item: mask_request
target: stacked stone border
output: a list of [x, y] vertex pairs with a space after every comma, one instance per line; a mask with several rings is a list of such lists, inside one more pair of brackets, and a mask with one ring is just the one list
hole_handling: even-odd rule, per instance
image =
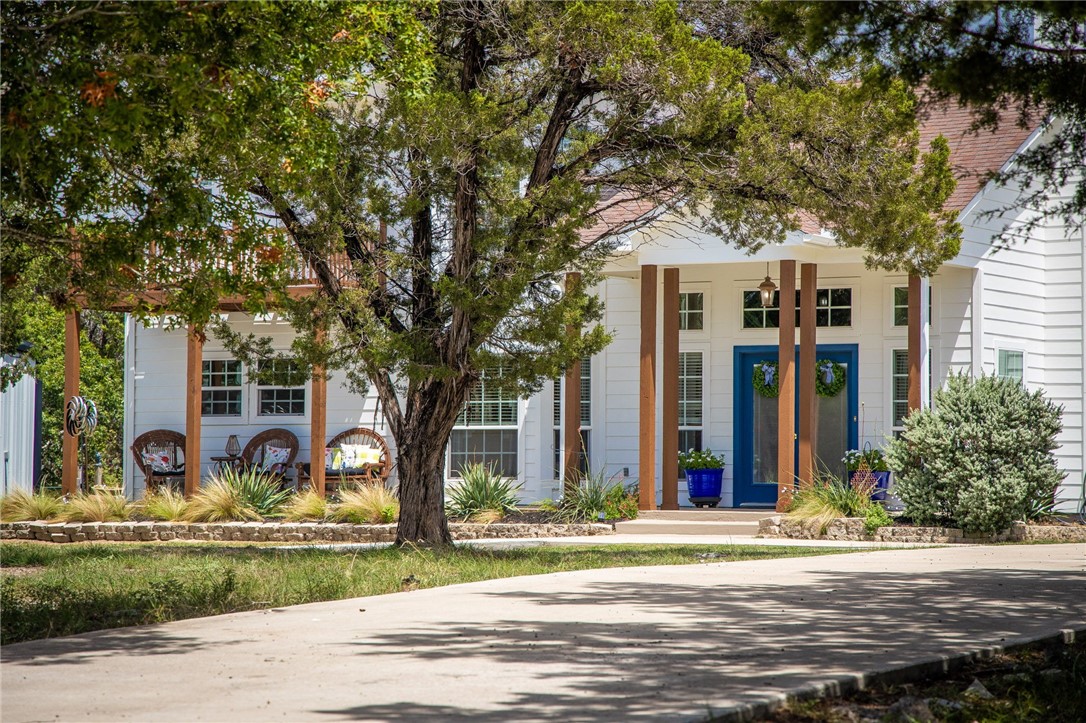
[[[60, 543], [103, 541], [202, 541], [323, 543], [394, 542], [396, 534], [396, 524], [370, 525], [319, 523], [231, 522], [215, 523], [126, 522], [106, 523], [62, 523], [39, 521], [29, 522], [0, 523], [0, 540], [33, 540]], [[614, 534], [613, 526], [605, 524], [489, 524], [451, 523], [450, 529], [455, 540], [503, 538], [540, 538], [607, 535]]]
[[967, 533], [960, 528], [887, 526], [879, 528], [872, 536], [866, 533], [863, 518], [842, 518], [831, 521], [822, 535], [816, 534], [800, 522], [781, 515], [775, 515], [759, 521], [759, 538], [821, 539], [825, 540], [924, 543], [961, 543], [974, 544], [1004, 542], [1052, 541], [1065, 542], [1086, 542], [1086, 525], [1031, 525], [1017, 521], [1007, 530], [995, 534]]

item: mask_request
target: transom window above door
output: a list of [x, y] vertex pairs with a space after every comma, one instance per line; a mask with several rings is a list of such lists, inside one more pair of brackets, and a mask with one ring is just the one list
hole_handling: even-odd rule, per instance
[[[816, 327], [852, 327], [852, 288], [825, 288], [816, 290]], [[772, 307], [762, 307], [760, 292], [756, 289], [743, 291], [742, 325], [744, 329], [773, 329], [780, 327], [779, 291], [774, 292]], [[796, 302], [795, 322], [798, 328], [800, 321], [800, 290], [796, 289]]]

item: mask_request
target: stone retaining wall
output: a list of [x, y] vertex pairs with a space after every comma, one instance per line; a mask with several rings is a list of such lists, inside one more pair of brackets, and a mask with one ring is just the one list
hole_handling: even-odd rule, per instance
[[[38, 521], [30, 522], [0, 523], [0, 540], [35, 540], [59, 543], [94, 541], [164, 541], [179, 540], [212, 541], [325, 543], [334, 542], [393, 542], [396, 534], [396, 524], [366, 525], [319, 523], [277, 523], [255, 522], [198, 523], [140, 522], [106, 523], [58, 523]], [[535, 538], [615, 534], [613, 526], [604, 524], [491, 524], [449, 523], [453, 538], [459, 540], [491, 538]]]
[[969, 543], [974, 544], [998, 542], [1045, 541], [1086, 542], [1086, 526], [1076, 525], [1030, 525], [1020, 522], [1013, 523], [1010, 529], [995, 534], [967, 533], [957, 528], [889, 526], [879, 528], [873, 536], [866, 533], [863, 518], [842, 518], [831, 521], [822, 535], [816, 534], [799, 522], [780, 515], [775, 515], [759, 521], [759, 537], [853, 541], [926, 543]]

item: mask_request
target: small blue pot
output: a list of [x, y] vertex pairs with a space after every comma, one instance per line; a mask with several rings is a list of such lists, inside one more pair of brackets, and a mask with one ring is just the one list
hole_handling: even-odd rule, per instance
[[699, 507], [704, 506], [716, 507], [721, 499], [723, 468], [716, 468], [712, 469], [704, 469], [686, 470], [688, 494], [691, 503]]

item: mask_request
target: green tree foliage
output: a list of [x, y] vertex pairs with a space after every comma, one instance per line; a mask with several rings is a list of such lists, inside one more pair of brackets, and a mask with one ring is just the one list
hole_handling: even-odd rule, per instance
[[[33, 345], [23, 357], [33, 362], [32, 372], [42, 385], [42, 466], [40, 484], [47, 487], [60, 487], [61, 477], [64, 408], [64, 343], [65, 313], [41, 298], [30, 298], [16, 294], [5, 294], [0, 331], [3, 348], [8, 351], [24, 341]], [[108, 312], [85, 311], [81, 315], [80, 351], [81, 355], [80, 394], [95, 403], [98, 411], [98, 425], [93, 434], [85, 439], [90, 466], [88, 476], [93, 481], [95, 457], [101, 454], [104, 482], [120, 485], [123, 456], [123, 358], [124, 328], [122, 315]]]
[[1029, 520], [1032, 510], [1043, 509], [1051, 501], [1064, 474], [1058, 470], [1053, 452], [1058, 446], [1055, 438], [1061, 430], [1062, 408], [1047, 400], [1040, 390], [1030, 392], [1018, 381], [989, 377], [973, 380], [964, 374], [950, 377], [944, 389], [934, 392], [932, 409], [913, 412], [906, 418], [904, 433], [890, 444], [888, 458], [896, 480], [895, 492], [905, 504], [905, 514], [922, 523], [951, 522], [969, 531], [996, 532], [1007, 528], [1015, 520]]
[[[197, 323], [224, 290], [249, 294], [253, 308], [266, 298], [260, 280], [286, 280], [285, 267], [299, 258], [311, 270], [316, 294], [279, 298], [300, 334], [291, 351], [305, 362], [327, 361], [359, 386], [374, 385], [397, 443], [401, 540], [449, 543], [443, 496], [444, 450], [462, 403], [486, 370], [502, 369], [491, 381], [524, 392], [607, 343], [593, 286], [616, 241], [598, 226], [607, 210], [631, 200], [678, 212], [731, 243], [751, 248], [784, 236], [802, 208], [836, 231], [839, 244], [867, 249], [870, 265], [929, 273], [958, 251], [960, 228], [940, 209], [954, 186], [941, 140], [922, 156], [917, 146], [914, 97], [902, 83], [879, 90], [843, 81], [791, 51], [750, 13], [750, 7], [662, 2], [451, 2], [430, 4], [342, 4], [107, 6], [125, 21], [75, 3], [58, 19], [52, 6], [24, 5], [11, 26], [36, 29], [17, 41], [31, 46], [43, 38], [59, 47], [16, 67], [24, 88], [67, 89], [63, 109], [47, 102], [40, 118], [24, 89], [3, 132], [48, 137], [47, 127], [69, 127], [69, 107], [103, 125], [114, 100], [133, 104], [117, 118], [151, 115], [145, 144], [118, 158], [116, 135], [78, 137], [76, 157], [126, 179], [138, 170], [134, 201], [91, 174], [97, 204], [57, 211], [58, 199], [82, 198], [66, 180], [68, 146], [39, 152], [55, 174], [38, 183], [53, 194], [14, 199], [47, 215], [60, 263], [68, 247], [65, 224], [76, 216], [84, 254], [73, 283], [97, 289], [87, 269], [108, 266], [100, 278], [140, 290], [156, 284]], [[36, 144], [23, 140], [4, 151], [4, 169], [22, 189]], [[270, 345], [213, 328], [239, 357], [250, 361], [270, 353]], [[146, 262], [129, 228], [150, 228], [166, 254]], [[563, 293], [561, 279], [571, 269], [583, 273], [583, 283]], [[382, 38], [341, 53], [342, 39]], [[118, 269], [112, 243], [130, 252]], [[254, 282], [231, 274], [247, 262]], [[129, 58], [133, 67], [101, 64], [114, 57]], [[92, 83], [89, 99], [78, 95], [76, 83]], [[65, 82], [70, 63], [84, 68]], [[227, 261], [204, 264], [217, 251]], [[569, 339], [567, 325], [586, 330]]]
[[1019, 202], [1044, 211], [1053, 193], [1079, 178], [1071, 188], [1071, 196], [1058, 202], [1048, 213], [1059, 215], [1077, 227], [1086, 211], [1086, 184], [1080, 183], [1086, 172], [1086, 3], [1076, 2], [911, 0], [907, 2], [801, 2], [764, 4], [763, 9], [774, 21], [774, 25], [793, 38], [805, 40], [811, 52], [824, 52], [847, 63], [859, 57], [877, 63], [883, 71], [879, 79], [900, 78], [930, 91], [935, 100], [965, 103], [980, 111], [978, 125], [997, 129], [1000, 110], [1017, 109], [1019, 123], [1035, 124], [1046, 115], [1058, 117], [1054, 139], [1046, 145], [1029, 149], [1015, 167], [995, 175], [999, 182], [1015, 181], [1038, 185]]

